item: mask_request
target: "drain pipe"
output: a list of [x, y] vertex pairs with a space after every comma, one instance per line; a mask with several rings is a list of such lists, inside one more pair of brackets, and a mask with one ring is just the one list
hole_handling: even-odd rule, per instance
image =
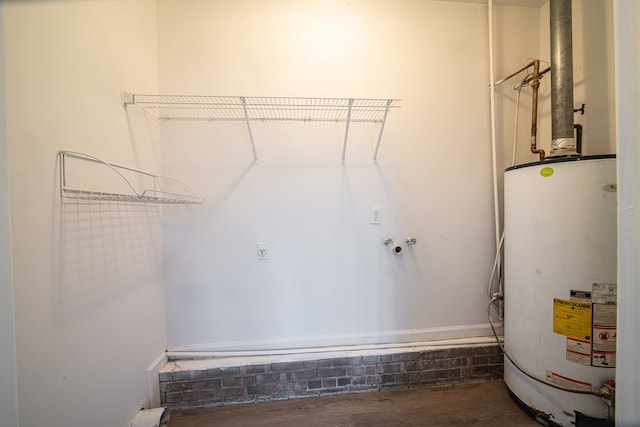
[[573, 61], [572, 38], [572, 15], [571, 0], [550, 0], [551, 73], [552, 133], [552, 137], [550, 157], [577, 155], [574, 137], [573, 108]]

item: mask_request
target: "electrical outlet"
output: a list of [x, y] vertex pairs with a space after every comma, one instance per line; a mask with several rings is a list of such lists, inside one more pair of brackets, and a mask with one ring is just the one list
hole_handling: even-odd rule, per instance
[[381, 208], [377, 207], [371, 207], [370, 212], [370, 223], [373, 224], [380, 224], [381, 222]]
[[268, 245], [265, 241], [261, 243], [257, 243], [257, 259], [260, 260], [266, 260], [269, 258], [269, 254]]

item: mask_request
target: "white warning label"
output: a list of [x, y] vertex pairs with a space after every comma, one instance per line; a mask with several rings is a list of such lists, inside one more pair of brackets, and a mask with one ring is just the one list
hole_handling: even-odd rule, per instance
[[590, 341], [579, 340], [571, 338], [567, 338], [566, 343], [566, 360], [583, 365], [587, 366], [591, 365], [591, 355], [592, 347]]
[[592, 308], [593, 321], [592, 342], [592, 366], [601, 367], [616, 367], [617, 325], [617, 289], [616, 284], [593, 283], [592, 294], [593, 301]]
[[614, 352], [616, 351], [617, 335], [617, 328], [613, 327], [594, 326], [593, 331], [593, 350], [601, 351]]
[[591, 391], [591, 383], [581, 381], [564, 376], [547, 370], [546, 373], [546, 380], [551, 383], [567, 388], [578, 391]]
[[617, 304], [617, 285], [609, 283], [592, 283], [592, 302], [602, 304]]
[[608, 327], [615, 327], [617, 320], [617, 306], [614, 304], [592, 304], [593, 316], [593, 325], [605, 326]]
[[616, 354], [617, 353], [613, 352], [593, 351], [592, 356], [592, 366], [599, 367], [605, 367], [610, 368], [616, 366]]

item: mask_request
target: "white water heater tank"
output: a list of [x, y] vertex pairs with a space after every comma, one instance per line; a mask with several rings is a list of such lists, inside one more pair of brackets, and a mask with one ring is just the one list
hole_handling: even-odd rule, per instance
[[[561, 387], [583, 392], [597, 390], [607, 381], [615, 378], [616, 327], [616, 235], [617, 231], [616, 162], [614, 155], [559, 158], [511, 167], [505, 172], [504, 311], [504, 333], [505, 351], [522, 370], [543, 381]], [[527, 376], [505, 357], [504, 378], [510, 393], [545, 425], [579, 427], [584, 419], [598, 423], [613, 417], [610, 407], [598, 395], [574, 393], [558, 389]]]

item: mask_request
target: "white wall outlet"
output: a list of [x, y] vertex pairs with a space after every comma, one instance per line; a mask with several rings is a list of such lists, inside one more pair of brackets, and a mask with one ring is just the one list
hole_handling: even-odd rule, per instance
[[269, 252], [268, 245], [265, 241], [261, 243], [257, 243], [257, 259], [260, 260], [265, 260], [269, 259]]
[[380, 224], [381, 222], [381, 208], [379, 207], [371, 207], [370, 210], [370, 223], [373, 224]]

